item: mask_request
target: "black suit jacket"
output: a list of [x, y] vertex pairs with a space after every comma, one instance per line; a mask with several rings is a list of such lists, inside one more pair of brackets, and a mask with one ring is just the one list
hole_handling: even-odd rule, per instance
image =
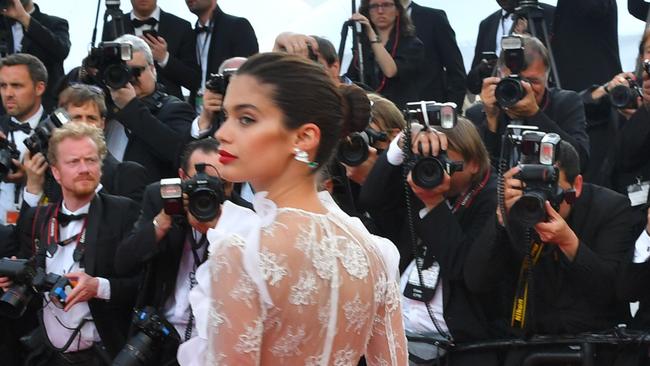
[[650, 113], [645, 106], [638, 109], [619, 131], [619, 140], [615, 142], [614, 170], [612, 173], [612, 185], [615, 190], [622, 193], [627, 193], [627, 186], [637, 182], [637, 177], [643, 181], [650, 180], [650, 161], [647, 156], [650, 156]]
[[[233, 57], [248, 57], [259, 52], [259, 48], [257, 38], [254, 30], [250, 23], [246, 18], [234, 16], [224, 13], [218, 5], [214, 11], [211, 19], [212, 23], [212, 28], [208, 52], [208, 60], [206, 77], [218, 72], [218, 69], [222, 62]], [[191, 104], [195, 102], [196, 93], [192, 93], [190, 97]]]
[[[139, 206], [129, 199], [100, 193], [93, 198], [88, 215], [86, 248], [82, 263], [86, 273], [94, 277], [108, 278], [111, 289], [111, 300], [92, 299], [88, 302], [94, 321], [103, 343], [111, 356], [115, 356], [125, 343], [139, 280], [139, 278], [131, 273], [119, 277], [114, 270], [115, 263], [121, 261], [116, 255], [116, 244], [130, 232], [139, 212]], [[38, 266], [45, 266], [45, 252], [41, 250], [33, 239], [38, 236], [42, 246], [47, 242], [48, 222], [54, 211], [52, 205], [29, 209], [22, 213], [15, 230], [14, 240], [6, 244], [8, 251], [16, 254], [20, 258], [28, 258], [35, 255]]]
[[191, 124], [195, 116], [193, 108], [188, 104], [176, 98], [157, 91], [153, 95], [141, 99], [135, 98], [122, 109], [115, 114], [115, 119], [124, 125], [129, 139], [124, 155], [123, 160], [128, 161], [134, 161], [144, 166], [148, 174], [147, 184], [164, 178], [177, 176], [177, 171], [179, 164], [178, 159], [185, 145], [189, 139]]
[[444, 11], [422, 6], [411, 2], [411, 19], [416, 28], [417, 37], [424, 43], [425, 59], [419, 78], [420, 88], [419, 100], [431, 100], [439, 102], [454, 102], [461, 110], [465, 94], [465, 70], [461, 53], [456, 42], [455, 33], [450, 24]]
[[[537, 334], [569, 334], [610, 329], [630, 317], [628, 304], [617, 300], [617, 276], [623, 264], [629, 261], [640, 226], [639, 215], [631, 207], [626, 197], [608, 189], [585, 183], [581, 195], [574, 204], [567, 222], [580, 241], [575, 260], [569, 261], [559, 248], [552, 244], [547, 244], [533, 270], [529, 293], [527, 329]], [[495, 223], [486, 225], [482, 234], [483, 242], [471, 248], [465, 268], [465, 276], [468, 286], [472, 291], [490, 293], [501, 286], [505, 297], [503, 313], [509, 318], [516, 285], [526, 246], [522, 243], [512, 243], [505, 231]], [[515, 240], [524, 240], [516, 227], [514, 233]]]
[[[21, 52], [33, 55], [40, 59], [46, 67], [48, 75], [47, 89], [43, 97], [43, 103], [46, 109], [49, 110], [56, 106], [56, 95], [52, 92], [59, 79], [64, 76], [63, 64], [69, 53], [71, 45], [69, 37], [68, 26], [68, 22], [64, 19], [42, 13], [39, 8], [38, 5], [34, 4], [34, 11], [31, 15], [30, 25], [24, 33]], [[14, 45], [11, 28], [7, 17], [0, 17], [0, 29], [4, 30], [5, 37], [0, 42], [4, 42], [7, 46], [9, 54], [13, 53]]]
[[643, 21], [647, 21], [649, 8], [650, 8], [650, 4], [649, 4], [643, 0], [628, 0], [627, 5], [629, 13], [638, 19]]
[[[195, 43], [196, 39], [190, 23], [182, 18], [166, 12], [161, 9], [160, 14], [160, 19], [158, 25], [158, 33], [160, 37], [164, 38], [167, 43], [169, 58], [165, 68], [161, 67], [156, 62], [156, 67], [158, 75], [158, 81], [165, 87], [165, 91], [169, 94], [177, 97], [183, 99], [181, 86], [191, 91], [198, 89], [200, 85], [200, 70], [196, 61]], [[120, 35], [114, 35], [113, 28], [113, 19], [107, 23], [105, 23], [102, 35], [102, 41], [112, 41]], [[124, 25], [125, 31], [129, 34], [136, 34], [130, 19], [130, 15], [126, 14], [124, 18]]]

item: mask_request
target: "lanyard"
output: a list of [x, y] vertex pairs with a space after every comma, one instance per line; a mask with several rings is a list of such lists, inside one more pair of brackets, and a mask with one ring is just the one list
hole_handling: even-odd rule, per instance
[[488, 166], [488, 169], [482, 181], [470, 191], [466, 193], [457, 200], [452, 210], [452, 213], [456, 213], [461, 207], [465, 207], [469, 206], [480, 192], [485, 186], [489, 179], [491, 170]]
[[81, 263], [85, 250], [87, 222], [87, 217], [83, 219], [83, 223], [81, 231], [77, 235], [60, 242], [59, 239], [59, 232], [58, 215], [60, 208], [60, 204], [56, 209], [53, 216], [50, 218], [47, 247], [47, 253], [51, 259], [57, 251], [59, 245], [64, 246], [76, 241], [77, 244], [73, 254], [73, 258], [74, 262], [79, 262], [81, 267], [84, 267]]
[[[199, 249], [207, 243], [207, 238], [204, 233], [201, 238], [197, 244], [193, 231], [189, 231], [188, 239], [191, 245], [192, 252], [194, 259], [194, 264], [193, 269], [189, 272], [190, 284], [190, 290], [192, 290], [198, 283], [196, 279], [196, 271], [199, 265], [207, 260], [208, 252], [207, 248], [206, 248], [202, 259], [200, 259], [197, 250]], [[191, 338], [192, 334], [194, 319], [194, 315], [190, 306], [190, 314], [187, 327], [186, 328], [184, 336], [184, 340], [187, 341]]]
[[[197, 43], [197, 50], [196, 48], [197, 56], [197, 60], [199, 65], [203, 70], [203, 56], [205, 55], [206, 49], [207, 48], [209, 51], [209, 47], [206, 47], [208, 42], [208, 41], [211, 37], [213, 28], [213, 24], [211, 19], [207, 25], [208, 29], [204, 34], [205, 38], [204, 37], [203, 44], [199, 47]], [[207, 71], [207, 66], [206, 68], [206, 73]], [[199, 24], [201, 23], [196, 23]]]

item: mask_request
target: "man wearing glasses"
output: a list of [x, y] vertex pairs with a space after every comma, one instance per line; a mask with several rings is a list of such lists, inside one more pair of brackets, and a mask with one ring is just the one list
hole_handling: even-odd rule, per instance
[[125, 35], [115, 40], [115, 42], [132, 44], [133, 58], [127, 62], [128, 66], [140, 72], [133, 73], [140, 76], [135, 77], [121, 89], [110, 90], [112, 99], [118, 110], [114, 117], [115, 121], [111, 121], [107, 124], [105, 132], [109, 151], [120, 161], [136, 161], [147, 169], [149, 183], [168, 177], [175, 177], [178, 167], [178, 158], [190, 134], [190, 129], [195, 113], [191, 106], [175, 97], [166, 94], [160, 90], [157, 84], [157, 74], [151, 49], [141, 38], [131, 35]]

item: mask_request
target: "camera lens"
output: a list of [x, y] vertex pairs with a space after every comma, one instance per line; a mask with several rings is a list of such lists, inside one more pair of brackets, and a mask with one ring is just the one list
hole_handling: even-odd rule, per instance
[[114, 64], [106, 67], [103, 75], [104, 81], [110, 88], [115, 89], [119, 89], [125, 86], [130, 80], [131, 74], [127, 66], [120, 64]]
[[0, 314], [15, 319], [21, 317], [24, 313], [33, 295], [29, 288], [25, 285], [19, 284], [21, 285], [15, 285], [9, 288], [0, 298]]
[[118, 355], [113, 362], [112, 366], [136, 366], [148, 364], [153, 358], [155, 349], [154, 340], [144, 332], [139, 332], [129, 340], [127, 344]]
[[495, 92], [495, 96], [498, 104], [503, 108], [511, 107], [521, 100], [525, 96], [525, 92], [519, 80], [511, 77], [502, 79], [497, 85]]
[[543, 192], [537, 191], [526, 192], [519, 200], [518, 199], [510, 209], [509, 218], [527, 227], [531, 227], [540, 222], [544, 221], [546, 217], [545, 201], [548, 199]]
[[199, 188], [190, 194], [189, 199], [189, 210], [196, 219], [202, 222], [207, 222], [213, 219], [218, 215], [220, 208], [220, 203], [219, 198], [215, 191], [207, 188]]
[[337, 156], [339, 161], [349, 166], [359, 166], [368, 159], [369, 154], [368, 149], [369, 147], [365, 139], [358, 133], [356, 133], [351, 135], [348, 139], [343, 140], [339, 145]]
[[3, 150], [0, 150], [0, 179], [4, 179], [6, 176], [10, 171], [12, 167], [13, 166], [11, 153], [5, 149], [1, 149]]
[[436, 187], [441, 184], [444, 176], [444, 169], [442, 163], [437, 158], [431, 157], [425, 157], [427, 158], [422, 158], [414, 165], [411, 173], [413, 182], [418, 186], [427, 189], [431, 189]]
[[614, 107], [618, 108], [622, 108], [629, 107], [635, 102], [635, 97], [634, 93], [631, 88], [624, 85], [618, 85], [610, 90], [610, 97], [611, 103]]

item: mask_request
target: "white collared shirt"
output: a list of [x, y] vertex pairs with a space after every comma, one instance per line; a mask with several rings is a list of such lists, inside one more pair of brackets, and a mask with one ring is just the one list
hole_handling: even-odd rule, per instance
[[[7, 222], [6, 218], [9, 211], [19, 211], [22, 203], [22, 195], [19, 195], [16, 201], [16, 186], [14, 183], [0, 182], [0, 224], [6, 224]], [[15, 143], [16, 147], [20, 153], [20, 160], [21, 162], [27, 149], [23, 141], [31, 135], [19, 130], [8, 134], [7, 137], [8, 140]], [[36, 113], [25, 121], [19, 121], [11, 116], [11, 120], [16, 123], [28, 123], [33, 130], [36, 127], [40, 121], [44, 111], [41, 105]]]
[[[201, 82], [201, 86], [199, 90], [199, 94], [203, 94], [205, 83], [207, 78], [208, 58], [211, 41], [212, 31], [207, 32], [203, 32], [196, 35], [196, 53], [197, 59], [201, 68], [202, 75]], [[200, 23], [200, 20], [196, 22], [195, 28], [199, 26], [206, 26], [210, 29], [212, 29], [212, 19], [210, 19], [208, 23], [204, 25]], [[202, 103], [196, 103], [196, 112], [200, 114], [202, 109]]]
[[[49, 339], [54, 347], [61, 348], [65, 345], [82, 319], [91, 319], [83, 325], [81, 330], [66, 352], [73, 352], [90, 348], [94, 342], [102, 341], [93, 321], [88, 302], [77, 303], [67, 313], [50, 302], [46, 292], [44, 300], [43, 321]], [[72, 272], [80, 272], [85, 270], [72, 258], [77, 242], [63, 246], [58, 246], [57, 250], [51, 258], [46, 257], [46, 272], [61, 275]], [[64, 240], [78, 235], [83, 228], [84, 220], [71, 221], [66, 227], [59, 226], [59, 239]], [[103, 278], [98, 278], [99, 284], [97, 298], [106, 300], [110, 300], [110, 284], [108, 280]], [[89, 213], [90, 202], [73, 212], [66, 208], [64, 201], [60, 209], [62, 213], [76, 215]], [[87, 238], [87, 241], [95, 239]]]
[[642, 263], [647, 261], [650, 257], [650, 237], [645, 229], [638, 238], [635, 244], [634, 258], [633, 261], [635, 263]]
[[[417, 300], [410, 299], [403, 295], [405, 289], [410, 275], [413, 271], [417, 271], [414, 259], [409, 265], [400, 278], [400, 285], [402, 309], [405, 330], [411, 332], [421, 334], [434, 332], [438, 332], [430, 317], [425, 303]], [[443, 285], [441, 279], [437, 285], [433, 299], [429, 303], [434, 317], [443, 332], [450, 333], [444, 317], [443, 300]]]
[[513, 18], [511, 13], [509, 17], [504, 18], [507, 13], [505, 10], [502, 10], [496, 34], [496, 45], [495, 52], [498, 57], [500, 55], [501, 47], [501, 40], [503, 37], [508, 35], [513, 25]]
[[[13, 53], [20, 53], [22, 50], [22, 43], [24, 36], [24, 28], [20, 22], [16, 21], [11, 27], [12, 31], [13, 45]], [[35, 10], [35, 6], [31, 11], [28, 12], [31, 16]]]
[[[145, 18], [141, 18], [135, 15], [133, 11], [130, 12], [130, 20], [138, 19], [140, 20], [144, 20], [149, 18], [153, 18], [160, 22], [160, 11], [161, 13], [160, 7], [157, 6], [155, 10], [153, 11], [151, 15]], [[134, 26], [135, 35], [138, 36], [142, 36], [144, 30], [149, 30], [153, 29], [157, 31], [158, 29], [158, 24], [154, 25], [153, 27], [147, 24], [145, 24], [140, 27], [136, 28]]]
[[[197, 270], [198, 264], [195, 265], [195, 260], [192, 251], [191, 243], [186, 238], [183, 248], [183, 250], [177, 274], [175, 290], [173, 296], [167, 299], [164, 308], [164, 314], [167, 320], [175, 327], [181, 338], [181, 342], [185, 342], [185, 333], [189, 322], [190, 312], [189, 294], [191, 285], [190, 273]], [[200, 259], [203, 259], [207, 248], [207, 244], [202, 246], [197, 250], [197, 254]], [[202, 234], [192, 228], [192, 233], [197, 243], [201, 240]], [[193, 324], [192, 333], [192, 337], [197, 336], [196, 324]]]

